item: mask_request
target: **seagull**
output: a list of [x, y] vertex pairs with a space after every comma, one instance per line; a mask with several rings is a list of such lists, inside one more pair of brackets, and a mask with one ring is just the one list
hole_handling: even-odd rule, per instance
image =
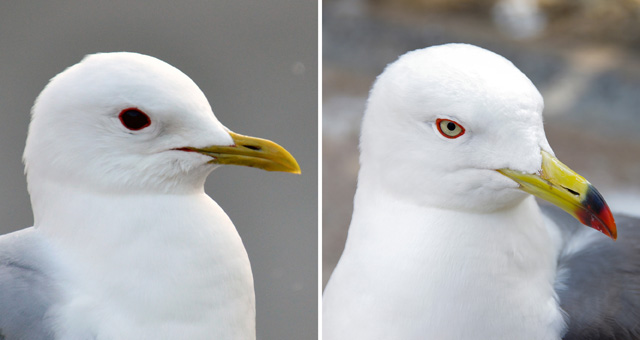
[[[508, 60], [487, 50], [469, 44], [446, 44], [409, 52], [387, 67], [373, 85], [362, 124], [360, 144], [360, 169], [352, 219], [344, 252], [326, 287], [323, 298], [323, 340], [350, 339], [532, 339], [640, 339], [640, 220], [616, 215], [621, 234], [618, 242], [616, 222], [602, 196], [588, 181], [557, 160], [545, 136], [542, 119], [543, 99], [531, 81]], [[540, 206], [533, 196], [553, 204]]]
[[253, 280], [248, 257], [238, 233], [228, 216], [204, 191], [204, 183], [208, 174], [221, 164], [232, 164], [300, 174], [298, 163], [284, 148], [272, 142], [231, 132], [216, 119], [205, 96], [192, 80], [176, 68], [156, 58], [136, 53], [118, 52], [89, 55], [53, 78], [38, 97], [34, 105], [24, 155], [28, 185], [34, 216], [34, 226], [0, 236], [0, 339], [255, 339], [255, 302]]

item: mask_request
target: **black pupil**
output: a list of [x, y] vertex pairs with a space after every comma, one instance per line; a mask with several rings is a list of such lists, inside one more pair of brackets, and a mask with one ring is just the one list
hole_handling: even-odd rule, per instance
[[120, 117], [124, 126], [131, 130], [139, 130], [149, 125], [150, 123], [148, 116], [142, 112], [137, 110], [128, 110], [122, 113]]
[[451, 122], [447, 123], [447, 129], [451, 131], [454, 131], [456, 127], [455, 123]]

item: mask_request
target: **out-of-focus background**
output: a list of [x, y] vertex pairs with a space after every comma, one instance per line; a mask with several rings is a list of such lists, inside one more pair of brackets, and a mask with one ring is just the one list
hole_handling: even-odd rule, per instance
[[[324, 0], [323, 5], [323, 213], [323, 285], [327, 281], [341, 254], [349, 226], [359, 164], [357, 147], [360, 121], [364, 110], [367, 94], [376, 76], [382, 72], [385, 66], [407, 51], [450, 42], [471, 43], [491, 50], [508, 58], [533, 81], [545, 98], [545, 128], [548, 139], [558, 158], [585, 177], [601, 191], [614, 212], [640, 215], [640, 2], [632, 0]], [[624, 237], [624, 230], [620, 230], [620, 237]]]
[[88, 53], [114, 51], [133, 51], [155, 56], [175, 66], [191, 77], [207, 96], [218, 119], [233, 131], [274, 140], [290, 151], [302, 166], [302, 175], [271, 173], [250, 168], [227, 166], [217, 170], [208, 178], [206, 190], [229, 215], [236, 225], [251, 259], [256, 289], [258, 339], [312, 339], [317, 337], [317, 13], [317, 1], [263, 0], [259, 1], [207, 0], [183, 1], [58, 1], [4, 1], [0, 10], [0, 234], [31, 226], [33, 221], [21, 159], [28, 126], [30, 109], [36, 97], [51, 77], [79, 61]]

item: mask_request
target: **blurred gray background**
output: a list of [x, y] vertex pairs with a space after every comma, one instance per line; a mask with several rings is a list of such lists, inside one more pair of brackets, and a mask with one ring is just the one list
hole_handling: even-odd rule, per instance
[[271, 173], [250, 168], [227, 166], [216, 170], [207, 181], [207, 192], [217, 201], [233, 220], [246, 246], [254, 273], [257, 304], [257, 331], [259, 339], [312, 339], [317, 337], [317, 7], [317, 1], [266, 0], [254, 1], [118, 1], [3, 1], [0, 12], [0, 233], [5, 233], [32, 225], [32, 215], [21, 160], [33, 101], [51, 77], [79, 61], [88, 53], [115, 51], [133, 51], [155, 56], [175, 66], [191, 77], [207, 96], [218, 119], [233, 131], [274, 140], [290, 151], [301, 165], [302, 175]]
[[[472, 43], [499, 53], [509, 59], [531, 79], [545, 98], [545, 128], [548, 139], [558, 158], [585, 177], [600, 190], [614, 212], [640, 215], [640, 2], [632, 0], [324, 0], [323, 5], [323, 119], [323, 213], [323, 285], [327, 281], [341, 254], [349, 226], [359, 164], [357, 146], [360, 122], [368, 92], [376, 76], [382, 72], [385, 66], [407, 51], [450, 42]], [[624, 237], [624, 230], [619, 230], [620, 237]]]

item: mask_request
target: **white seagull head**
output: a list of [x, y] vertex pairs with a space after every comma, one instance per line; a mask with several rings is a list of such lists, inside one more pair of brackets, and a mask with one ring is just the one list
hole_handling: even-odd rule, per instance
[[202, 189], [206, 176], [219, 164], [236, 164], [256, 167], [274, 171], [299, 172], [299, 167], [291, 155], [275, 143], [230, 132], [216, 118], [204, 94], [192, 80], [178, 69], [156, 58], [135, 53], [119, 52], [89, 55], [80, 62], [54, 77], [38, 97], [32, 111], [32, 118], [24, 156], [30, 192], [44, 181], [96, 191], [119, 192], [185, 192]]
[[[551, 201], [571, 213], [583, 222], [610, 235], [615, 235], [615, 225], [607, 208], [587, 209], [586, 203], [607, 206], [597, 192], [588, 182], [555, 159], [544, 132], [542, 119], [543, 99], [531, 81], [508, 60], [492, 52], [468, 44], [447, 44], [409, 52], [387, 67], [378, 78], [371, 91], [361, 133], [361, 171], [359, 181], [369, 183], [399, 200], [411, 201], [417, 205], [458, 210], [489, 212], [510, 207], [522, 201], [526, 196], [525, 191]], [[588, 219], [594, 215], [598, 216], [604, 209], [601, 225]], [[572, 181], [559, 181], [555, 177], [572, 176]], [[564, 175], [558, 175], [556, 171], [565, 171]]]

